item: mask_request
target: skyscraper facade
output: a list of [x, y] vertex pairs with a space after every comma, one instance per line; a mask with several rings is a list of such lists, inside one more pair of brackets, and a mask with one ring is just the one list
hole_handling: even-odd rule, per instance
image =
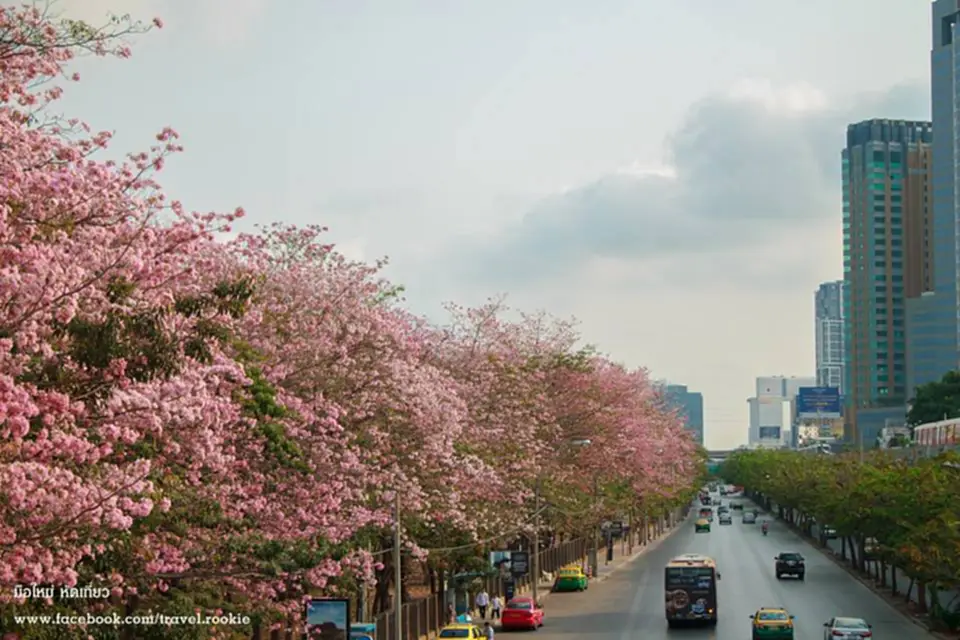
[[816, 370], [817, 386], [839, 388], [843, 394], [844, 349], [843, 306], [843, 290], [845, 284], [843, 280], [821, 284], [815, 295], [815, 315]]
[[686, 385], [665, 385], [663, 389], [664, 397], [668, 404], [677, 409], [685, 419], [687, 429], [693, 433], [695, 441], [702, 446], [704, 445], [704, 420], [703, 397], [701, 393], [689, 391]]
[[931, 93], [932, 120], [935, 133], [932, 144], [931, 231], [925, 251], [932, 268], [926, 290], [907, 298], [907, 378], [908, 396], [912, 396], [916, 386], [935, 380], [958, 365], [958, 281], [957, 216], [958, 206], [958, 132], [955, 120], [960, 114], [960, 83], [956, 82], [960, 68], [960, 41], [957, 30], [960, 2], [956, 0], [937, 0], [932, 4]]
[[907, 284], [924, 280], [924, 255], [908, 250], [919, 234], [920, 247], [930, 236], [924, 230], [930, 227], [929, 203], [932, 130], [931, 122], [875, 119], [847, 126], [847, 146], [842, 153], [844, 274], [843, 308], [846, 418], [850, 437], [859, 438], [858, 426], [863, 414], [875, 409], [905, 406], [908, 396], [906, 365], [905, 301]]

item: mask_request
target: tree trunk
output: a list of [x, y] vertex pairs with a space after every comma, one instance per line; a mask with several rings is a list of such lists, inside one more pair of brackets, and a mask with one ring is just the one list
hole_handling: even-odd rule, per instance
[[[373, 611], [374, 615], [390, 610], [392, 606], [390, 595], [390, 587], [392, 582], [393, 572], [393, 553], [384, 554], [383, 567], [380, 571], [376, 572], [376, 584]], [[380, 542], [380, 550], [386, 550], [391, 548], [393, 540], [389, 538], [382, 538]]]
[[[128, 597], [124, 607], [126, 617], [127, 616], [133, 616], [139, 604], [139, 596], [135, 594]], [[121, 628], [120, 635], [121, 640], [134, 640], [134, 625], [126, 625]]]
[[918, 581], [917, 586], [918, 608], [919, 613], [927, 613], [928, 609], [927, 602], [927, 592], [926, 585], [923, 581]]
[[895, 563], [893, 563], [890, 568], [891, 586], [892, 595], [898, 595], [897, 567]]
[[[841, 539], [841, 559], [845, 561], [847, 560], [847, 536], [842, 536]], [[824, 541], [826, 544], [826, 538], [827, 537], [823, 536]]]
[[942, 610], [939, 600], [939, 590], [937, 582], [933, 582], [930, 586], [931, 614], [936, 617], [940, 617]]

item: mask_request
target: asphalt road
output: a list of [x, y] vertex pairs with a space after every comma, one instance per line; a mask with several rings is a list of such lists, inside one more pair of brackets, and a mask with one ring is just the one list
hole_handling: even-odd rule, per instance
[[[714, 524], [710, 533], [694, 533], [693, 518], [653, 549], [584, 593], [557, 593], [545, 599], [546, 623], [537, 634], [538, 640], [649, 640], [685, 638], [712, 638], [718, 640], [750, 639], [750, 615], [761, 606], [784, 606], [795, 616], [796, 640], [823, 640], [823, 623], [834, 615], [863, 617], [873, 625], [874, 638], [878, 640], [913, 640], [933, 637], [897, 611], [795, 534], [768, 516], [761, 515], [756, 525], [744, 525], [735, 511], [734, 524], [721, 526]], [[716, 628], [668, 630], [664, 612], [663, 567], [670, 558], [685, 553], [701, 553], [715, 558], [722, 578], [718, 583], [718, 624]], [[787, 578], [779, 581], [774, 576], [774, 557], [781, 551], [799, 551], [806, 559], [807, 574], [804, 582]], [[765, 518], [772, 520], [769, 533], [765, 538], [758, 523]]]

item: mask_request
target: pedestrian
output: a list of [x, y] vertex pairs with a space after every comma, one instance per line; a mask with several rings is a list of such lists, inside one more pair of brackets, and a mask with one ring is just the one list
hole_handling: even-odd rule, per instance
[[475, 599], [475, 604], [479, 611], [481, 619], [486, 619], [486, 614], [490, 599], [488, 593], [482, 589], [477, 595]]
[[493, 619], [501, 619], [502, 601], [499, 595], [495, 595], [491, 601], [492, 616], [490, 617]]
[[495, 636], [494, 635], [494, 630], [490, 622], [485, 622], [484, 627], [484, 637], [488, 640], [493, 640]]
[[456, 612], [453, 603], [448, 603], [447, 612], [448, 624], [454, 624], [456, 617]]

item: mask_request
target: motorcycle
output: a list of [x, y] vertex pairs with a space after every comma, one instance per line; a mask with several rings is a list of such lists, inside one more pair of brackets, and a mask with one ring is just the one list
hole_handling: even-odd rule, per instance
[[764, 522], [761, 527], [762, 533], [765, 537], [768, 533], [768, 529], [769, 529], [768, 523]]

